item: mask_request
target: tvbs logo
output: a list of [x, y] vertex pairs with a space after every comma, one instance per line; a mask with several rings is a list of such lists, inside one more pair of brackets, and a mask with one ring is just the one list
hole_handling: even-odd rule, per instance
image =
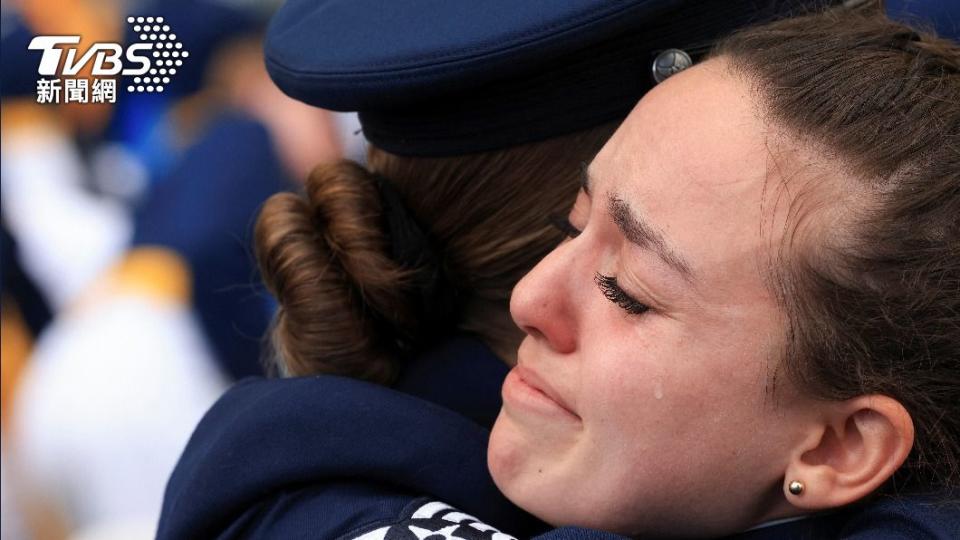
[[[121, 44], [105, 42], [93, 43], [82, 55], [78, 46], [82, 37], [74, 35], [47, 35], [34, 37], [27, 48], [42, 51], [38, 69], [37, 98], [38, 103], [103, 103], [116, 101], [116, 76], [133, 76], [132, 83], [127, 88], [128, 92], [161, 93], [189, 55], [162, 17], [128, 17], [127, 21], [141, 40], [124, 48]], [[76, 78], [89, 65], [91, 78]]]

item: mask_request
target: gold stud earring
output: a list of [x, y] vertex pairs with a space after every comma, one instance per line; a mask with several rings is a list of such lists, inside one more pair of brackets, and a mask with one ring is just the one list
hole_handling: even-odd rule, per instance
[[805, 487], [803, 483], [797, 480], [790, 482], [788, 488], [789, 492], [794, 495], [801, 495], [803, 492]]

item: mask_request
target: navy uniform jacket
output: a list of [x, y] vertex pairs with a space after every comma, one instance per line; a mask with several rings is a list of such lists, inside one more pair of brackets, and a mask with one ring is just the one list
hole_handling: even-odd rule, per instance
[[[500, 540], [536, 537], [541, 540], [613, 540], [621, 536], [579, 528], [550, 529], [510, 504], [495, 487], [486, 468], [486, 448], [489, 430], [500, 408], [499, 389], [508, 368], [479, 342], [460, 337], [412, 363], [394, 389], [333, 376], [280, 379], [248, 379], [237, 384], [214, 405], [198, 426], [167, 485], [157, 539], [234, 538], [409, 540], [432, 538]], [[737, 540], [849, 538], [854, 539], [959, 539], [957, 514], [921, 505], [872, 505], [869, 510], [837, 513], [736, 535]]]

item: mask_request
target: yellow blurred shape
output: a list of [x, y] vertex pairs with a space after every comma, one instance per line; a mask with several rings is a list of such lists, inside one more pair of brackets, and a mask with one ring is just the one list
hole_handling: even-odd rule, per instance
[[134, 293], [149, 296], [158, 300], [184, 304], [190, 302], [191, 292], [191, 272], [185, 261], [177, 254], [171, 250], [158, 247], [140, 247], [130, 251], [122, 261], [110, 271], [110, 287], [122, 293]]
[[4, 299], [0, 313], [0, 423], [5, 431], [11, 412], [11, 407], [17, 383], [31, 351], [33, 339], [14, 302]]

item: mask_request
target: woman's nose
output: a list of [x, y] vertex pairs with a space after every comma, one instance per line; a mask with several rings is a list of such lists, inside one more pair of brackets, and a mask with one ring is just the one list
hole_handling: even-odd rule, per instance
[[576, 349], [576, 339], [575, 284], [571, 283], [573, 272], [573, 259], [572, 240], [559, 246], [532, 269], [515, 287], [511, 296], [510, 311], [515, 324], [530, 336], [559, 353], [570, 353]]

